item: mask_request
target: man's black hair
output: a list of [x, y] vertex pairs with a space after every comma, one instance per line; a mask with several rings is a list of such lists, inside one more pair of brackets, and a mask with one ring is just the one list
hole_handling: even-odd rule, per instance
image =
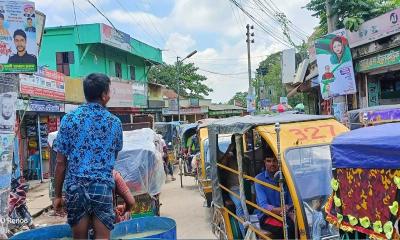
[[100, 73], [92, 73], [85, 78], [83, 82], [83, 86], [85, 98], [86, 98], [87, 102], [95, 102], [102, 99], [101, 98], [101, 97], [103, 93], [108, 93], [110, 89], [110, 86], [111, 82], [108, 76], [105, 75]]
[[0, 15], [0, 19], [3, 19], [4, 21], [5, 18], [3, 14], [1, 12]]
[[26, 33], [22, 30], [21, 29], [17, 29], [14, 33], [13, 38], [15, 39], [16, 36], [22, 36], [26, 41], [27, 36], [26, 38]]
[[27, 20], [32, 20], [32, 18], [30, 17], [28, 17]]

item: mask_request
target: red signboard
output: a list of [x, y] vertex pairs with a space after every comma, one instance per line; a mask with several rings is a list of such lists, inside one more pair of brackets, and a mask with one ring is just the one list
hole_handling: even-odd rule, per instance
[[65, 92], [64, 77], [57, 74], [47, 75], [53, 77], [51, 78], [45, 77], [37, 75], [30, 75], [20, 74], [20, 93], [32, 96], [32, 97], [36, 97], [56, 100], [65, 101]]

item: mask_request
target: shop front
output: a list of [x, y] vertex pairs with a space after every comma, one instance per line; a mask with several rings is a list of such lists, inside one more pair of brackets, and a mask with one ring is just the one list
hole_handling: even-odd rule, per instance
[[400, 47], [398, 47], [393, 49], [387, 50], [362, 59], [356, 61], [356, 70], [359, 74], [359, 85], [362, 90], [360, 93], [360, 102], [363, 103], [361, 107], [369, 107], [383, 105], [400, 104]]
[[24, 178], [28, 180], [42, 180], [49, 177], [50, 163], [50, 149], [48, 143], [48, 134], [55, 131], [58, 131], [61, 119], [65, 112], [64, 103], [40, 100], [25, 100], [19, 99], [17, 103], [17, 121], [18, 129], [17, 134], [19, 145], [19, 153], [20, 165]]
[[178, 121], [178, 117], [180, 113], [181, 121], [186, 121], [190, 123], [193, 123], [201, 119], [208, 118], [208, 108], [209, 107], [205, 106], [197, 107], [188, 107], [184, 108], [182, 107], [180, 108], [180, 112], [178, 114], [178, 110], [172, 110], [165, 108], [163, 108], [162, 112], [164, 119], [165, 122]]

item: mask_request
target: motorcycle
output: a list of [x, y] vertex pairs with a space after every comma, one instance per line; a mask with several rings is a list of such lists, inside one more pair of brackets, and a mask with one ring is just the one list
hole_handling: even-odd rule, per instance
[[27, 192], [29, 188], [29, 184], [25, 182], [22, 182], [20, 177], [16, 178], [13, 178], [11, 182], [11, 188], [9, 200], [8, 217], [8, 233], [9, 237], [22, 230], [26, 230], [34, 228], [33, 220], [31, 215], [28, 210], [27, 206], [26, 201]]

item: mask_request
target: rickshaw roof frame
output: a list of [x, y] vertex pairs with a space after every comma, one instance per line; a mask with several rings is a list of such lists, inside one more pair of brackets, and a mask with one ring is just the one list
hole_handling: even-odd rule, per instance
[[388, 123], [386, 124], [357, 129], [340, 135], [334, 139], [330, 147], [331, 149], [332, 163], [335, 168], [351, 168], [374, 169], [400, 169], [400, 130], [400, 123]]
[[217, 134], [223, 134], [221, 133], [230, 134], [243, 134], [252, 128], [260, 126], [271, 125], [277, 123], [281, 124], [299, 122], [319, 120], [333, 119], [334, 117], [330, 115], [310, 115], [300, 114], [282, 113], [275, 115], [262, 115], [238, 117], [232, 117], [215, 121], [208, 125], [209, 133], [214, 131]]

